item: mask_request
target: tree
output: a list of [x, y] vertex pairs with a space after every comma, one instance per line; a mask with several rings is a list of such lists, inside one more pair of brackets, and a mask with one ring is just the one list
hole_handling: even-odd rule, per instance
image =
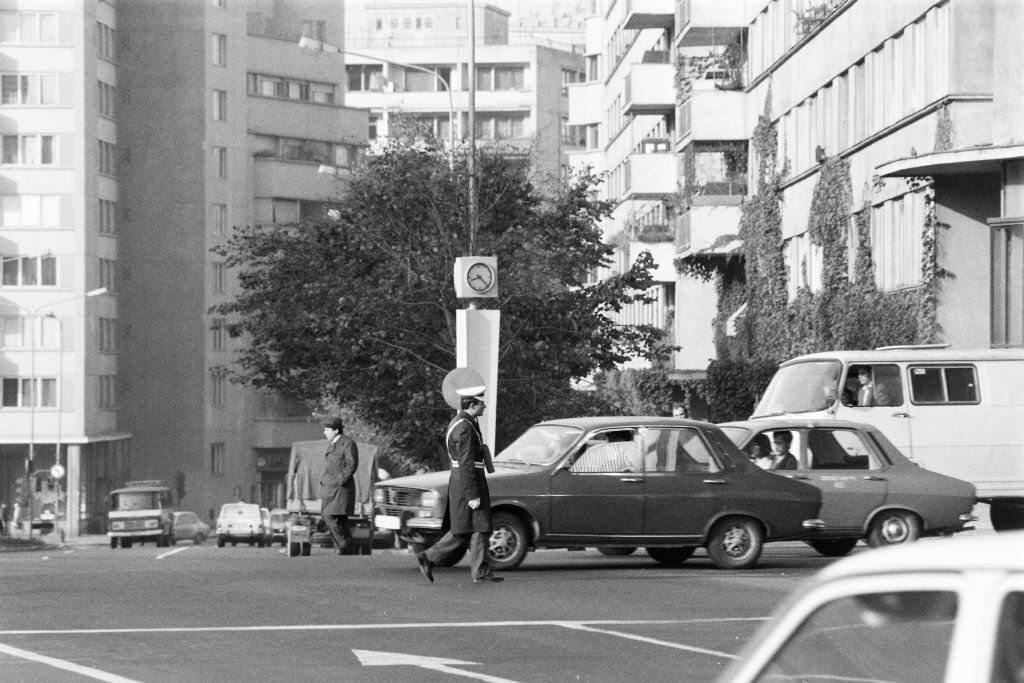
[[[324, 217], [287, 226], [236, 228], [225, 246], [215, 249], [237, 273], [241, 293], [214, 310], [227, 318], [230, 335], [246, 339], [233, 371], [239, 380], [319, 405], [343, 405], [378, 430], [391, 436], [392, 446], [415, 462], [434, 467], [443, 463], [442, 430], [451, 413], [439, 392], [444, 375], [455, 366], [455, 311], [460, 307], [451, 282], [454, 259], [467, 253], [466, 159], [456, 159], [452, 169], [447, 156], [428, 143], [392, 142], [358, 167]], [[499, 305], [502, 312], [498, 402], [499, 448], [534, 421], [566, 409], [587, 411], [586, 399], [571, 392], [570, 379], [613, 368], [631, 356], [663, 354], [661, 329], [615, 325], [607, 315], [629, 301], [645, 301], [653, 259], [645, 251], [627, 272], [598, 283], [588, 283], [588, 274], [609, 260], [611, 248], [601, 242], [599, 222], [609, 214], [610, 205], [593, 197], [599, 179], [591, 173], [577, 174], [544, 196], [532, 185], [524, 164], [492, 152], [478, 152], [478, 227], [475, 252], [499, 257], [501, 298], [481, 301], [480, 307]]]

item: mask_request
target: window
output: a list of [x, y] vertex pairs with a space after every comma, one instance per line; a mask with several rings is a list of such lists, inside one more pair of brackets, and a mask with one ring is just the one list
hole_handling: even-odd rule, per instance
[[211, 63], [216, 66], [227, 66], [227, 35], [214, 32], [211, 36]]
[[98, 142], [98, 169], [100, 174], [111, 176], [117, 176], [116, 146], [112, 143], [100, 140]]
[[872, 208], [871, 229], [872, 259], [875, 265], [876, 286], [884, 292], [918, 285], [921, 281], [922, 244], [921, 231], [925, 221], [926, 209], [924, 195], [920, 193], [911, 193]]
[[524, 68], [520, 66], [484, 66], [477, 68], [477, 89], [489, 91], [510, 90], [524, 90]]
[[97, 22], [97, 51], [99, 58], [109, 61], [116, 61], [117, 54], [116, 33], [115, 29], [101, 22]]
[[55, 135], [2, 135], [2, 153], [0, 153], [0, 162], [9, 165], [21, 165], [28, 166], [51, 165], [55, 164]]
[[114, 410], [117, 406], [116, 381], [116, 375], [100, 375], [98, 378], [98, 406], [100, 410]]
[[228, 208], [226, 204], [213, 204], [211, 208], [212, 218], [212, 231], [215, 236], [225, 236], [228, 232]]
[[56, 74], [3, 74], [0, 78], [0, 104], [7, 105], [51, 105], [58, 104], [57, 87], [58, 79]]
[[210, 443], [210, 474], [224, 475], [225, 446], [224, 442]]
[[116, 275], [116, 261], [111, 259], [99, 258], [99, 281], [101, 287], [106, 287], [109, 293], [116, 293], [117, 289], [116, 284], [117, 280]]
[[22, 408], [29, 407], [44, 408], [57, 406], [57, 379], [53, 377], [38, 377], [34, 379], [28, 378], [14, 378], [4, 377], [2, 381], [2, 408]]
[[0, 317], [0, 347], [17, 348], [31, 348], [35, 337], [35, 348], [40, 349], [48, 349], [59, 348], [61, 343], [60, 334], [61, 330], [59, 320], [46, 316], [26, 316], [12, 315]]
[[848, 430], [812, 429], [807, 436], [807, 459], [811, 469], [845, 469], [861, 470], [876, 469], [877, 465], [873, 462], [870, 449], [863, 441], [858, 433]]
[[383, 75], [383, 65], [346, 65], [347, 90], [352, 91], [378, 91], [382, 89]]
[[57, 270], [56, 257], [51, 255], [41, 256], [6, 256], [0, 257], [2, 264], [2, 285], [15, 287], [50, 286], [57, 286]]
[[118, 327], [117, 319], [111, 318], [100, 317], [98, 331], [98, 347], [101, 352], [113, 352], [117, 351], [118, 347], [117, 341], [118, 337], [117, 331]]
[[649, 429], [644, 431], [644, 471], [649, 472], [718, 472], [719, 467], [695, 429]]
[[99, 215], [99, 232], [105, 234], [116, 234], [117, 230], [117, 223], [116, 216], [117, 204], [113, 201], [102, 199], [98, 199]]
[[477, 114], [476, 121], [477, 137], [481, 139], [508, 139], [525, 137], [525, 131], [526, 113], [497, 113], [495, 114]]
[[97, 81], [98, 91], [98, 111], [100, 115], [112, 119], [116, 117], [116, 87], [103, 81]]
[[841, 400], [844, 405], [862, 407], [885, 406], [902, 406], [904, 396], [899, 366], [894, 364], [860, 364], [850, 366], [843, 387]]
[[597, 433], [588, 440], [582, 452], [569, 468], [572, 473], [608, 473], [631, 472], [639, 473], [643, 471], [643, 462], [639, 443], [633, 430], [626, 429]]
[[227, 265], [223, 262], [217, 262], [213, 264], [213, 275], [212, 290], [214, 294], [224, 294], [226, 290], [227, 270]]
[[227, 92], [224, 90], [214, 89], [212, 92], [212, 110], [213, 120], [218, 121], [227, 121]]
[[60, 227], [60, 195], [0, 195], [0, 226], [7, 227]]
[[225, 403], [227, 379], [225, 373], [217, 369], [211, 369], [210, 376], [211, 381], [210, 402], [213, 407], [222, 407]]
[[[943, 655], [950, 651], [958, 603], [955, 592], [914, 590], [862, 594], [840, 597], [818, 607], [775, 654], [758, 676], [758, 681], [795, 679], [807, 671], [828, 672], [832, 680], [942, 681], [945, 677], [947, 658]], [[920, 652], [941, 653], [932, 657], [909, 656]]]
[[302, 35], [316, 40], [323, 41], [325, 40], [326, 32], [326, 22], [322, 20], [310, 20], [302, 20]]
[[228, 151], [226, 147], [220, 146], [214, 146], [212, 149], [215, 176], [223, 179], [228, 177]]
[[4, 11], [0, 13], [0, 43], [45, 44], [53, 44], [57, 42], [57, 16], [56, 12]]
[[994, 346], [1024, 346], [1024, 223], [992, 225], [992, 282], [991, 341]]
[[1024, 640], [1024, 591], [1018, 590], [1007, 592], [1000, 608], [1000, 614], [991, 681], [1008, 681], [1021, 680], [1021, 674], [1024, 670], [1024, 650], [1019, 646]]
[[226, 327], [224, 319], [220, 318], [216, 318], [211, 321], [210, 333], [211, 331], [211, 349], [214, 351], [224, 351], [226, 347]]
[[979, 403], [976, 373], [974, 366], [910, 366], [909, 371], [912, 402], [916, 404], [974, 404]]
[[257, 73], [249, 73], [247, 77], [247, 93], [251, 96], [280, 98], [304, 101], [311, 101], [333, 103], [335, 86], [331, 83], [310, 81], [269, 75]]

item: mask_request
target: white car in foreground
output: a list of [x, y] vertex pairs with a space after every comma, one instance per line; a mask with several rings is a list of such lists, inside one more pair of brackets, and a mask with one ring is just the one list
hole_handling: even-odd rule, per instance
[[797, 681], [812, 683], [840, 681], [922, 683], [1024, 683], [1024, 531], [1018, 532], [987, 532], [859, 553], [825, 568], [787, 600], [718, 680], [722, 683]]

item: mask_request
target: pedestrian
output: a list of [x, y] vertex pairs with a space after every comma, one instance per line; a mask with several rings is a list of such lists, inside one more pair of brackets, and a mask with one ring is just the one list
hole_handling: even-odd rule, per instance
[[358, 467], [358, 450], [354, 441], [343, 434], [343, 421], [336, 417], [326, 420], [323, 424], [323, 433], [328, 442], [328, 447], [324, 456], [326, 461], [324, 471], [320, 481], [321, 514], [336, 547], [339, 555], [343, 555], [351, 538], [348, 516], [353, 514], [356, 494], [354, 477]]
[[474, 583], [499, 582], [505, 579], [494, 574], [487, 560], [487, 550], [491, 529], [490, 497], [485, 472], [489, 458], [489, 451], [484, 443], [477, 419], [485, 411], [484, 386], [476, 386], [456, 391], [460, 397], [460, 410], [450, 422], [446, 434], [446, 448], [451, 464], [448, 491], [448, 505], [449, 529], [433, 546], [416, 555], [420, 571], [427, 580], [433, 582], [433, 567], [438, 560], [469, 545], [470, 574]]

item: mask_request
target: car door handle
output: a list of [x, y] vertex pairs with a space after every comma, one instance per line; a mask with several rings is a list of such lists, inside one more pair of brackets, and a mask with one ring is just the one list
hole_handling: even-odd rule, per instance
[[910, 417], [909, 413], [907, 413], [902, 411], [898, 411], [891, 414], [892, 417], [901, 418], [908, 418]]
[[619, 480], [625, 483], [641, 483], [643, 479], [631, 477], [624, 477]]
[[729, 482], [723, 479], [704, 479], [703, 482], [704, 484], [715, 485], [725, 485]]
[[796, 474], [792, 475], [784, 475], [788, 478], [796, 480], [809, 480], [810, 478], [809, 476], [800, 474]]
[[885, 477], [874, 475], [865, 475], [862, 480], [871, 481], [887, 481], [887, 478]]

